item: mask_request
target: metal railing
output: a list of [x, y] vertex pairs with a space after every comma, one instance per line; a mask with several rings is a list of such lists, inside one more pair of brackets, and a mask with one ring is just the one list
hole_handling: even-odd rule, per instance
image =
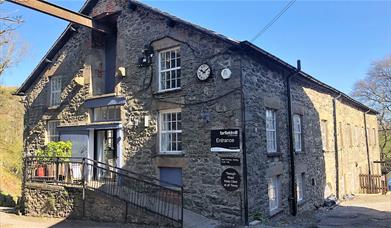
[[88, 189], [102, 192], [125, 201], [127, 205], [130, 204], [135, 208], [156, 215], [177, 226], [183, 226], [183, 188], [160, 180], [117, 167], [98, 161], [81, 157], [72, 157], [68, 158], [62, 157], [40, 157], [30, 156], [25, 158], [24, 163], [25, 167], [24, 172], [24, 180], [27, 182], [44, 182], [48, 184], [63, 185], [72, 185], [83, 186], [83, 201], [85, 196], [85, 189]]

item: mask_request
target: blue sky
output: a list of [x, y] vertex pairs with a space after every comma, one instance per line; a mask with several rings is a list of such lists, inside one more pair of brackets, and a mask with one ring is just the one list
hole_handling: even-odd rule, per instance
[[[302, 60], [302, 70], [312, 75], [322, 81], [346, 93], [350, 93], [355, 81], [364, 78], [371, 63], [391, 54], [391, 1], [303, 1], [297, 0], [284, 15], [261, 36], [253, 43], [289, 63], [295, 65], [297, 58]], [[250, 40], [288, 3], [284, 1], [158, 1], [142, 1], [159, 9], [237, 40]], [[22, 15], [25, 22], [17, 30], [21, 38], [28, 43], [29, 47], [28, 53], [18, 66], [7, 71], [0, 80], [0, 84], [7, 85], [20, 85], [32, 71], [66, 26], [68, 22], [8, 3], [4, 3], [1, 10], [17, 15]], [[79, 10], [85, 0], [52, 0], [51, 2], [73, 10]]]

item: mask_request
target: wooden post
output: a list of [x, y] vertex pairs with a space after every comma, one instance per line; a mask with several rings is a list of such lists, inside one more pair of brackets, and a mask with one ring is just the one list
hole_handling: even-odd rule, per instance
[[58, 184], [59, 176], [59, 159], [57, 156], [55, 162], [56, 166], [55, 181], [56, 184]]

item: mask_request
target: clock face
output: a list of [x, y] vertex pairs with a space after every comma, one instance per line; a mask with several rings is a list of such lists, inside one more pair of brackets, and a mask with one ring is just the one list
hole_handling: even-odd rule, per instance
[[211, 73], [211, 69], [209, 65], [207, 64], [203, 64], [199, 66], [197, 70], [197, 76], [199, 80], [203, 81], [207, 79], [210, 75]]

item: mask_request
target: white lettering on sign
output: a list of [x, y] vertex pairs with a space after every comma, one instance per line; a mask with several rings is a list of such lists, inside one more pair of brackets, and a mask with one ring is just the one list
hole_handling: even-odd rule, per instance
[[220, 131], [220, 135], [238, 135], [238, 130], [233, 130], [235, 131]]
[[232, 139], [224, 139], [216, 138], [216, 142], [219, 143], [227, 143], [228, 142], [232, 143], [236, 140]]

